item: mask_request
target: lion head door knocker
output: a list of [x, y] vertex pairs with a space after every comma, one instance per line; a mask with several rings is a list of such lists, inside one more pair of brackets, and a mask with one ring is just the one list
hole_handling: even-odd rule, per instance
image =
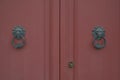
[[25, 39], [25, 29], [21, 26], [15, 26], [13, 29], [12, 33], [13, 35], [12, 43], [13, 47], [17, 49], [20, 48], [24, 47], [26, 42]]
[[93, 29], [92, 33], [94, 38], [93, 42], [93, 46], [97, 49], [101, 49], [105, 47], [106, 43], [105, 35], [105, 31], [103, 27], [99, 26], [97, 26]]

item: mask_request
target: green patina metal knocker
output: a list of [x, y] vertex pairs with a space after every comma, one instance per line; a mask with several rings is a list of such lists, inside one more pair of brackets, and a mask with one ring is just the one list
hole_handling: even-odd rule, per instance
[[25, 29], [21, 26], [15, 26], [12, 32], [13, 36], [12, 43], [13, 47], [17, 49], [20, 48], [24, 47], [26, 43], [25, 38]]
[[101, 49], [105, 47], [106, 43], [105, 35], [105, 31], [103, 27], [99, 26], [97, 26], [93, 29], [92, 33], [94, 38], [93, 42], [93, 46], [97, 49]]

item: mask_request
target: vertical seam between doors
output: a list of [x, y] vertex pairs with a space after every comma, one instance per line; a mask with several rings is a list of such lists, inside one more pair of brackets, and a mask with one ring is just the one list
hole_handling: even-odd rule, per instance
[[61, 0], [59, 0], [59, 80], [61, 80]]

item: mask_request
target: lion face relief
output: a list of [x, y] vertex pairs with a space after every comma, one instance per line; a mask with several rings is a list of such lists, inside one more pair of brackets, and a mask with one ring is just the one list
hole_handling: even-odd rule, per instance
[[12, 31], [14, 38], [18, 39], [22, 39], [25, 35], [25, 31], [23, 27], [19, 26], [17, 26], [13, 29], [13, 33]]
[[95, 39], [100, 39], [105, 37], [105, 31], [102, 27], [98, 26], [96, 27], [95, 27], [93, 31], [93, 35]]

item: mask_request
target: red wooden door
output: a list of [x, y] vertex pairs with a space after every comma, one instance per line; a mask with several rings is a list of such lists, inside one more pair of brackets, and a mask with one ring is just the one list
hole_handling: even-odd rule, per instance
[[[120, 19], [120, 0], [1, 0], [0, 3], [0, 40], [1, 44], [0, 51], [0, 80], [120, 80], [120, 68], [119, 58], [120, 49], [119, 51], [120, 44], [119, 39], [120, 41], [119, 33], [120, 35], [120, 23], [119, 25]], [[13, 27], [19, 25], [23, 25], [26, 31], [26, 36], [25, 38], [27, 43], [24, 48], [20, 49], [16, 49], [11, 45], [11, 41], [13, 37], [12, 32]], [[93, 39], [92, 32], [93, 28], [97, 25], [103, 26], [106, 31], [106, 37], [107, 43], [105, 48], [100, 50], [95, 49], [92, 44]], [[74, 62], [74, 67], [69, 69], [68, 64], [69, 62]], [[60, 62], [60, 67], [58, 66]]]
[[[0, 0], [0, 80], [59, 80], [59, 34], [59, 0]], [[26, 44], [24, 48], [20, 49], [15, 49], [11, 44], [11, 40], [13, 39], [12, 32], [13, 27], [19, 25], [23, 25], [26, 31], [26, 35], [25, 40], [26, 38]]]
[[[61, 53], [60, 51], [61, 57], [61, 69], [60, 73], [61, 79], [59, 80], [120, 80], [120, 0], [61, 0], [61, 7], [60, 34], [60, 39]], [[98, 50], [93, 47], [92, 43], [93, 39], [92, 32], [93, 28], [97, 25], [103, 26], [106, 31], [106, 37], [107, 43], [105, 48]], [[73, 61], [74, 63], [74, 67], [72, 68], [68, 68], [68, 62], [70, 62]]]

